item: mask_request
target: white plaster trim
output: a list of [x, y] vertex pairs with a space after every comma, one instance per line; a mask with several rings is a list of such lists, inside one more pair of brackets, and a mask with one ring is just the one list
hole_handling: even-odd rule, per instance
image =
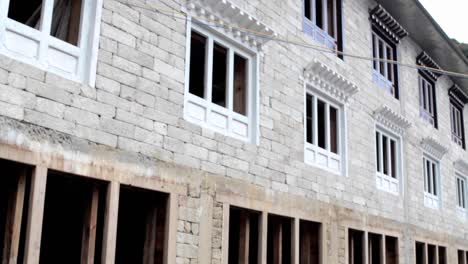
[[462, 172], [464, 172], [460, 174], [467, 176], [465, 175], [468, 175], [468, 162], [464, 160], [460, 159], [454, 162], [454, 167], [457, 171]]
[[359, 91], [359, 88], [353, 83], [346, 79], [346, 78], [327, 66], [316, 59], [314, 59], [304, 70], [304, 76], [306, 81], [314, 87], [325, 93], [327, 95], [338, 100], [339, 102], [343, 104], [347, 103], [350, 98]]
[[406, 129], [408, 129], [412, 125], [410, 121], [401, 115], [397, 113], [385, 105], [374, 111], [374, 116], [377, 122], [385, 127], [389, 129], [393, 132], [401, 136], [405, 134]]
[[[192, 20], [197, 20], [198, 17], [201, 23], [214, 24], [221, 26], [216, 29], [230, 35], [235, 39], [240, 41], [258, 50], [261, 50], [262, 45], [269, 40], [268, 37], [275, 37], [276, 33], [267, 26], [254, 17], [248, 14], [244, 11], [227, 0], [187, 0], [187, 13], [192, 16]], [[256, 36], [259, 34], [264, 34], [265, 38]]]
[[448, 152], [448, 147], [445, 146], [440, 143], [433, 138], [431, 137], [427, 137], [422, 139], [421, 144], [421, 148], [426, 152], [435, 157], [436, 159], [441, 160], [444, 155]]

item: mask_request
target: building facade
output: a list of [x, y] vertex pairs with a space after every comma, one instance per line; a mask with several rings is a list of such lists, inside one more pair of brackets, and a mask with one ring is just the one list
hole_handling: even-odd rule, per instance
[[465, 139], [468, 81], [442, 70], [468, 73], [468, 61], [417, 0], [294, 0], [278, 1], [216, 0], [76, 0], [34, 1], [0, 0], [0, 161], [2, 169], [0, 180], [0, 254], [3, 263], [142, 263], [218, 263], [385, 264], [408, 263], [425, 264], [468, 263], [468, 156]]

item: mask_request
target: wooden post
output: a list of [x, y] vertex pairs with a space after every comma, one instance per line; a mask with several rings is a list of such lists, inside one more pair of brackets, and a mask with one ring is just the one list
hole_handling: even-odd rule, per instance
[[27, 228], [26, 237], [25, 258], [24, 263], [29, 264], [35, 264], [39, 263], [41, 241], [42, 229], [43, 216], [44, 210], [45, 196], [47, 177], [47, 168], [42, 166], [37, 166], [34, 170], [31, 181], [31, 191], [29, 205], [29, 216]]
[[[293, 258], [292, 256], [293, 262], [295, 264], [299, 264], [301, 258], [300, 254], [300, 250], [301, 246], [305, 251], [310, 250], [310, 239], [305, 239], [309, 242], [304, 244], [307, 244], [302, 246], [300, 238], [300, 219], [295, 217], [292, 229], [292, 240], [291, 238], [292, 244], [292, 250]], [[309, 254], [305, 253], [307, 258], [310, 258], [310, 251]], [[310, 263], [309, 261], [305, 261], [305, 263]], [[311, 234], [309, 233], [307, 234], [303, 234], [306, 235]]]
[[386, 256], [386, 240], [385, 235], [382, 235], [380, 240], [381, 246], [381, 262], [379, 263], [386, 264], [387, 257]]
[[260, 227], [260, 231], [259, 248], [260, 250], [259, 259], [258, 263], [263, 264], [267, 264], [267, 242], [268, 236], [267, 238], [268, 228], [268, 213], [265, 211], [263, 211], [261, 216]]
[[99, 190], [98, 186], [94, 185], [92, 190], [87, 210], [85, 215], [83, 229], [82, 245], [81, 262], [83, 264], [93, 264], [94, 262], [96, 239], [97, 220], [98, 216]]
[[115, 264], [115, 257], [117, 233], [118, 215], [119, 200], [120, 186], [118, 182], [111, 182], [108, 187], [105, 213], [104, 226], [103, 238], [102, 261], [103, 264]]
[[[21, 171], [17, 178], [16, 190], [11, 193], [8, 204], [8, 208], [4, 241], [3, 256], [2, 264], [15, 264], [17, 263], [21, 226], [22, 218], [25, 194], [26, 180], [26, 170], [21, 168]], [[15, 174], [10, 176], [16, 176]]]
[[249, 262], [249, 252], [250, 230], [250, 219], [249, 214], [245, 210], [241, 210], [240, 215], [240, 221], [239, 226], [240, 224], [239, 245], [239, 264], [248, 264]]
[[171, 193], [168, 199], [167, 204], [166, 217], [165, 238], [164, 255], [164, 259], [163, 263], [167, 263], [168, 264], [172, 263], [176, 263], [176, 241], [177, 237], [178, 205], [178, 195], [174, 193]]
[[150, 264], [155, 263], [155, 257], [157, 229], [157, 207], [154, 203], [147, 215], [145, 233], [145, 238], [143, 254], [143, 263], [146, 264]]
[[230, 205], [224, 202], [223, 207], [223, 212], [222, 241], [222, 264], [228, 264], [229, 260], [229, 237], [230, 217]]

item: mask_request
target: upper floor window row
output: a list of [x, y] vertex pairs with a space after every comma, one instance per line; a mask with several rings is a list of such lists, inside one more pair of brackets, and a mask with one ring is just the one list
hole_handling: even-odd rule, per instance
[[331, 49], [342, 51], [342, 0], [304, 0], [303, 13], [303, 28], [304, 32], [312, 36], [315, 41]]
[[79, 0], [34, 0], [30, 1], [20, 0], [0, 0], [0, 53], [57, 74], [69, 79], [82, 82], [88, 82], [93, 86], [96, 67], [100, 16], [103, 1]]
[[372, 52], [374, 60], [373, 63], [373, 71], [372, 73], [373, 81], [386, 91], [398, 99], [399, 98], [398, 75], [398, 68], [396, 63], [398, 60], [398, 56], [397, 47], [401, 39], [408, 35], [407, 31], [380, 5], [377, 5], [370, 13], [370, 18], [372, 25]]

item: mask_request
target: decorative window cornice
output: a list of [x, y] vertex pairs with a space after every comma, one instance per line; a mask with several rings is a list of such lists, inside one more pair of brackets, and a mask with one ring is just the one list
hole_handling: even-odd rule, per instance
[[[424, 66], [441, 70], [441, 68], [427, 53], [423, 51], [417, 58], [416, 61], [418, 65]], [[434, 81], [438, 79], [441, 75], [440, 73], [428, 70], [421, 70], [424, 72], [434, 79]]]
[[462, 173], [466, 176], [468, 175], [468, 162], [464, 160], [460, 159], [454, 162], [454, 168], [458, 171]]
[[[192, 16], [193, 21], [199, 18], [199, 22], [209, 24], [213, 23], [218, 27], [212, 27], [212, 28], [222, 33], [231, 35], [232, 37], [253, 48], [260, 50], [263, 44], [270, 39], [267, 38], [277, 36], [274, 31], [254, 17], [248, 14], [227, 0], [187, 0], [187, 13]], [[257, 37], [258, 34], [264, 35], [266, 37]], [[256, 32], [254, 34], [250, 32]]]
[[443, 145], [433, 138], [431, 137], [427, 137], [422, 139], [421, 144], [421, 148], [426, 152], [430, 154], [439, 160], [448, 152], [448, 147], [447, 147]]
[[401, 39], [408, 35], [408, 32], [391, 16], [389, 12], [387, 12], [380, 4], [370, 11], [370, 18], [373, 25], [377, 27], [392, 40], [396, 43], [399, 43]]
[[459, 104], [462, 109], [464, 105], [468, 103], [468, 96], [458, 85], [454, 84], [449, 90], [449, 96]]
[[342, 103], [347, 103], [352, 96], [359, 91], [359, 88], [354, 84], [338, 73], [329, 67], [322, 63], [315, 58], [304, 70], [304, 76], [307, 83], [318, 89], [326, 94], [331, 97], [337, 99]]
[[411, 127], [411, 122], [401, 115], [397, 113], [388, 107], [387, 106], [383, 106], [375, 111], [374, 112], [374, 116], [377, 122], [397, 134], [401, 136], [403, 136], [408, 128]]

